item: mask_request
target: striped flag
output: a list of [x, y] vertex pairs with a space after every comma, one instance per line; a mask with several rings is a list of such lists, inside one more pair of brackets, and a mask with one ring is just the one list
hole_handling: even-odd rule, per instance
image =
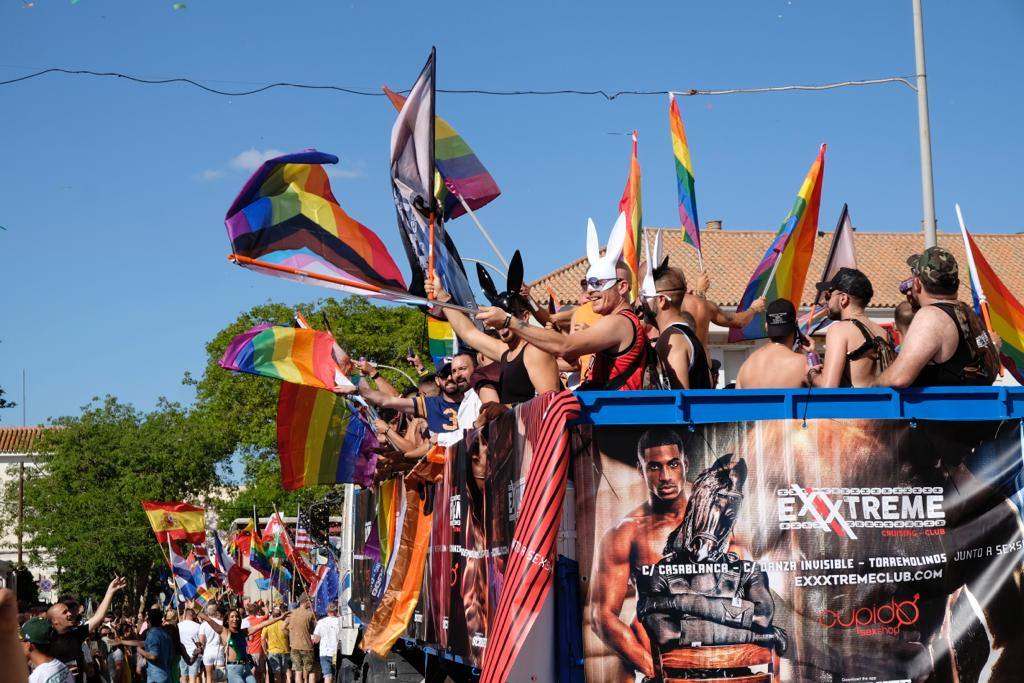
[[618, 206], [618, 211], [625, 214], [627, 225], [627, 236], [623, 247], [622, 258], [632, 273], [631, 293], [630, 300], [635, 300], [638, 292], [639, 264], [641, 247], [642, 223], [641, 178], [640, 168], [638, 160], [638, 143], [637, 130], [632, 132], [632, 149], [629, 172], [626, 185]]
[[251, 572], [244, 568], [240, 563], [236, 563], [229, 553], [226, 552], [218, 533], [214, 533], [215, 555], [216, 565], [226, 584], [232, 591], [238, 595], [242, 595], [244, 591], [244, 586]]
[[177, 592], [186, 600], [191, 600], [195, 598], [197, 593], [197, 588], [194, 575], [185, 558], [181, 555], [179, 550], [174, 542], [169, 542], [168, 552], [173, 576], [176, 586]]
[[309, 534], [303, 526], [301, 526], [301, 517], [300, 522], [296, 525], [294, 546], [296, 551], [303, 553], [308, 553], [313, 547]]
[[701, 255], [701, 244], [695, 192], [695, 180], [691, 158], [686, 136], [678, 106], [674, 94], [670, 93], [670, 131], [676, 172], [678, 199], [678, 209], [684, 242], [694, 247]]

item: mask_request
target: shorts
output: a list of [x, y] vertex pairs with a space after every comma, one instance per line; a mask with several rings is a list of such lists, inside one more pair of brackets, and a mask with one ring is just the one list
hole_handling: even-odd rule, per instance
[[291, 667], [293, 671], [299, 672], [307, 674], [313, 672], [314, 668], [314, 658], [312, 650], [291, 650]]
[[333, 657], [319, 656], [319, 661], [322, 675], [325, 677], [335, 675]]
[[222, 653], [219, 649], [211, 653], [205, 651], [202, 658], [203, 665], [211, 667], [218, 666], [222, 666], [224, 663], [224, 658]]
[[190, 666], [185, 659], [181, 657], [179, 667], [179, 671], [182, 676], [198, 676], [202, 669], [203, 663], [201, 658], [197, 658]]
[[285, 674], [289, 669], [289, 655], [285, 653], [272, 653], [268, 655], [268, 662], [271, 673], [276, 674]]

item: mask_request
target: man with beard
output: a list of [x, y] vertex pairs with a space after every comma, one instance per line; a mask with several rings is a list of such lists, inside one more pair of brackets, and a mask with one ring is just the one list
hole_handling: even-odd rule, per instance
[[890, 335], [879, 325], [868, 318], [865, 309], [874, 294], [870, 280], [861, 271], [845, 267], [840, 269], [831, 280], [817, 283], [816, 287], [819, 294], [824, 300], [829, 319], [836, 321], [828, 327], [825, 340], [826, 352], [820, 386], [832, 388], [841, 387], [866, 387], [894, 360], [895, 352]]
[[654, 292], [642, 294], [648, 307], [655, 315], [655, 323], [660, 333], [655, 348], [665, 377], [671, 389], [712, 389], [710, 370], [705, 349], [694, 329], [694, 317], [680, 310], [686, 291], [686, 280], [682, 271], [676, 268], [667, 268], [663, 271], [654, 270]]
[[648, 490], [648, 501], [631, 511], [617, 524], [606, 532], [595, 555], [595, 568], [591, 599], [593, 628], [599, 637], [634, 669], [649, 677], [654, 676], [653, 658], [649, 648], [638, 638], [639, 624], [636, 631], [619, 617], [629, 585], [644, 581], [643, 568], [657, 564], [662, 558], [669, 536], [683, 521], [687, 505], [686, 484], [686, 457], [681, 436], [667, 427], [656, 427], [642, 434], [637, 447], [638, 466]]
[[363, 385], [358, 387], [340, 386], [335, 388], [335, 393], [348, 394], [357, 392], [370, 403], [379, 407], [407, 413], [426, 420], [430, 434], [442, 446], [452, 445], [462, 440], [463, 430], [472, 429], [480, 410], [480, 400], [468, 382], [475, 369], [474, 353], [464, 350], [456, 354], [438, 373], [441, 393], [437, 396], [394, 397]]

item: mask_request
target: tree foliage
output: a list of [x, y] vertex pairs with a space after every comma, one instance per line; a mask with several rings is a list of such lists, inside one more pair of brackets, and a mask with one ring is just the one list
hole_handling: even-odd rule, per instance
[[198, 494], [209, 492], [218, 480], [216, 465], [231, 453], [224, 450], [224, 441], [196, 427], [190, 411], [161, 399], [156, 409], [146, 414], [109, 396], [84, 407], [81, 416], [59, 418], [53, 422], [61, 429], [48, 430], [38, 448], [44, 455], [41, 469], [33, 469], [25, 481], [25, 532], [31, 536], [34, 555], [43, 552], [55, 558], [61, 589], [100, 597], [114, 574], [127, 576], [129, 599], [141, 597], [156, 575], [154, 571], [165, 561], [141, 506], [142, 500], [203, 502]]

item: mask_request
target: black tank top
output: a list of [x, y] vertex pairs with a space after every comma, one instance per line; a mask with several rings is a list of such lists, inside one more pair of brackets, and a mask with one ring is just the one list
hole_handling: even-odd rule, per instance
[[[681, 334], [687, 337], [692, 347], [691, 360], [688, 375], [690, 389], [711, 389], [711, 375], [706, 352], [702, 344], [696, 334], [689, 326], [682, 323], [673, 323], [666, 328], [662, 334]], [[666, 376], [671, 371], [666, 367]]]
[[911, 386], [917, 387], [934, 386], [981, 385], [990, 385], [992, 381], [970, 381], [965, 379], [964, 369], [972, 362], [972, 355], [963, 334], [952, 303], [935, 303], [930, 305], [940, 309], [951, 318], [957, 331], [958, 341], [956, 349], [950, 358], [942, 363], [926, 364], [922, 369], [918, 376]]
[[532, 399], [536, 396], [536, 391], [529, 376], [524, 357], [526, 352], [525, 347], [511, 362], [508, 358], [510, 351], [506, 351], [501, 355], [500, 364], [499, 397], [503, 404], [518, 404]]

